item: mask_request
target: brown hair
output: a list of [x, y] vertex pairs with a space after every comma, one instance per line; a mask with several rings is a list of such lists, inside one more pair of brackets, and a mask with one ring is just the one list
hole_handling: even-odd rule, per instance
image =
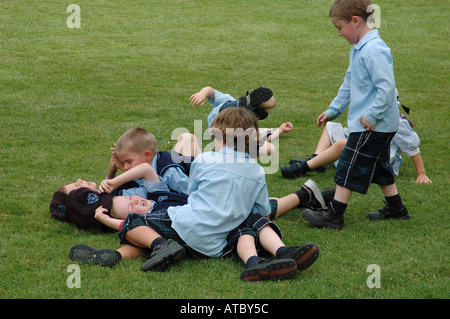
[[150, 150], [155, 155], [158, 151], [157, 142], [154, 135], [144, 129], [140, 128], [133, 128], [124, 133], [118, 140], [115, 147], [115, 151], [118, 152], [125, 150], [130, 151], [137, 154], [143, 154], [146, 150]]
[[259, 153], [259, 139], [258, 122], [256, 116], [250, 111], [244, 108], [232, 107], [220, 112], [211, 125], [211, 134], [216, 139], [222, 139], [225, 145], [234, 149], [237, 151], [249, 153], [251, 158], [256, 158]]
[[368, 11], [371, 4], [371, 0], [335, 0], [330, 9], [329, 13], [329, 17], [332, 18], [341, 19], [347, 21], [351, 21], [353, 16], [357, 16], [362, 18], [365, 22], [373, 12], [372, 10]]

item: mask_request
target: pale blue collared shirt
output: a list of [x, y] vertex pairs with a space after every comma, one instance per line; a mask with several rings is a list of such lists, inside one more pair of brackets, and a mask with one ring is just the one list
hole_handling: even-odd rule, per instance
[[347, 70], [344, 81], [341, 86], [336, 97], [334, 98], [325, 114], [330, 121], [334, 120], [345, 111], [350, 103], [348, 115], [348, 125], [349, 133], [366, 131], [360, 120], [361, 116], [375, 126], [374, 132], [396, 132], [399, 124], [399, 113], [395, 90], [395, 82], [393, 68], [393, 62], [389, 47], [385, 43], [379, 36], [378, 30], [372, 30], [365, 35], [350, 51], [350, 64]]
[[229, 233], [236, 228], [252, 213], [258, 213], [266, 217], [270, 212], [270, 207], [267, 187], [263, 168], [256, 162], [250, 159], [247, 153], [238, 152], [228, 147], [224, 147], [218, 152], [206, 152], [198, 155], [191, 165], [189, 184], [189, 193], [188, 204], [183, 206], [171, 207], [167, 210], [172, 221], [172, 226], [183, 240], [191, 247], [202, 254], [212, 257], [219, 257], [227, 243], [226, 239]]

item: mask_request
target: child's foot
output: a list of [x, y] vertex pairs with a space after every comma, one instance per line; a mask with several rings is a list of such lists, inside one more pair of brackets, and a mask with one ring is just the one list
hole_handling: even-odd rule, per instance
[[165, 243], [157, 246], [153, 249], [149, 259], [144, 264], [141, 268], [142, 271], [164, 271], [170, 266], [174, 264], [184, 258], [185, 254], [185, 248], [183, 247], [175, 241], [170, 239]]
[[302, 188], [307, 190], [310, 195], [310, 199], [308, 202], [302, 203], [302, 205], [306, 205], [311, 202], [320, 209], [326, 209], [327, 206], [320, 190], [318, 186], [313, 180], [309, 179], [303, 184]]
[[284, 280], [293, 278], [297, 270], [297, 266], [296, 262], [292, 259], [281, 259], [269, 260], [262, 258], [256, 262], [246, 268], [241, 274], [241, 279], [245, 281], [251, 281], [274, 280]]
[[287, 165], [281, 165], [280, 168], [283, 177], [289, 179], [293, 179], [298, 178], [303, 175], [307, 173], [309, 171], [302, 164], [302, 162], [295, 162], [295, 163]]
[[286, 251], [282, 253], [279, 257], [282, 258], [287, 258], [295, 260], [297, 265], [297, 269], [301, 271], [305, 270], [309, 267], [316, 261], [319, 256], [319, 248], [314, 242], [310, 242], [300, 246], [287, 247]]
[[307, 209], [302, 212], [302, 216], [307, 220], [314, 225], [318, 227], [322, 227], [334, 229], [342, 229], [344, 226], [344, 216], [336, 216], [330, 212], [328, 208], [323, 210], [317, 210]]
[[84, 244], [79, 244], [81, 245], [76, 245], [71, 248], [69, 255], [70, 260], [74, 261], [78, 261], [87, 264], [96, 264], [104, 266], [112, 266], [120, 260], [119, 253], [114, 250], [106, 249], [96, 249]]
[[[295, 158], [291, 159], [289, 162], [289, 164], [299, 163], [307, 161], [313, 158], [313, 156], [311, 157], [306, 159], [302, 158], [303, 159]], [[326, 166], [321, 166], [314, 169], [311, 169], [311, 171], [315, 171], [319, 173], [322, 173], [326, 171]]]
[[309, 208], [315, 210], [321, 210], [326, 209], [328, 205], [332, 200], [334, 197], [335, 192], [335, 188], [333, 187], [326, 187], [328, 188], [324, 188], [321, 192], [321, 195], [324, 201], [324, 206], [322, 206], [320, 202], [314, 197], [307, 203], [299, 205], [300, 208], [304, 208], [302, 207]]
[[411, 218], [406, 207], [405, 206], [400, 210], [396, 210], [394, 207], [390, 206], [386, 203], [386, 206], [385, 206], [378, 211], [376, 212], [369, 212], [367, 216], [368, 220], [376, 220], [397, 219], [402, 219], [406, 220]]

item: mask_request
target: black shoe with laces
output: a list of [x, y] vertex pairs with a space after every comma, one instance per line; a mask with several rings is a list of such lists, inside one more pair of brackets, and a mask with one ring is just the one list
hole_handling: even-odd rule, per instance
[[[289, 161], [289, 164], [300, 163], [306, 161], [307, 161], [313, 158], [313, 156], [307, 159], [301, 158], [302, 159], [296, 158], [294, 158]], [[315, 171], [319, 173], [322, 173], [326, 171], [326, 166], [322, 166], [314, 169], [311, 169], [311, 171]]]
[[398, 219], [406, 220], [411, 218], [406, 207], [405, 206], [400, 210], [396, 210], [393, 206], [389, 206], [385, 201], [386, 205], [378, 211], [376, 212], [369, 212], [367, 216], [368, 220], [376, 220]]
[[307, 172], [302, 166], [300, 162], [297, 162], [292, 164], [286, 165], [281, 165], [280, 168], [283, 177], [289, 179], [293, 179], [298, 178], [303, 175], [307, 173]]
[[342, 229], [344, 226], [344, 219], [343, 215], [341, 216], [336, 216], [330, 212], [329, 208], [322, 210], [317, 210], [307, 209], [302, 212], [302, 216], [307, 220], [314, 225], [318, 227], [322, 227], [334, 229]]
[[293, 278], [297, 270], [297, 266], [296, 262], [292, 259], [280, 259], [268, 260], [264, 258], [258, 259], [258, 261], [247, 267], [245, 269], [241, 274], [240, 278], [244, 281], [252, 281], [275, 280], [285, 280]]
[[184, 258], [185, 254], [185, 248], [180, 245], [180, 244], [173, 240], [169, 239], [166, 243], [154, 247], [152, 251], [149, 259], [144, 264], [141, 268], [142, 271], [164, 271], [168, 269], [172, 265]]
[[314, 242], [309, 242], [301, 246], [297, 246], [287, 247], [287, 250], [278, 257], [282, 258], [286, 258], [295, 260], [298, 270], [303, 271], [309, 267], [318, 259], [319, 255], [319, 248]]

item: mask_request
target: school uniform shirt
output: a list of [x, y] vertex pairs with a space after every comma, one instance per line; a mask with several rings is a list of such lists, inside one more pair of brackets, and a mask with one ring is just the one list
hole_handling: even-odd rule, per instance
[[190, 247], [203, 254], [210, 257], [219, 257], [227, 243], [226, 239], [230, 232], [238, 227], [251, 214], [258, 213], [266, 217], [270, 212], [270, 207], [266, 182], [263, 168], [256, 162], [250, 159], [247, 153], [239, 152], [224, 146], [219, 152], [206, 152], [198, 155], [192, 164], [189, 182], [189, 196], [187, 205], [168, 208], [168, 213], [172, 221], [172, 227], [178, 234]]
[[210, 103], [213, 108], [210, 113], [208, 117], [208, 127], [211, 127], [211, 125], [215, 118], [216, 118], [220, 111], [221, 106], [228, 102], [235, 102], [236, 100], [235, 98], [228, 94], [226, 94], [214, 89], [214, 94], [215, 98], [213, 99], [209, 97], [208, 98], [209, 103]]
[[389, 47], [385, 43], [379, 36], [378, 30], [372, 30], [365, 35], [357, 44], [353, 46], [350, 52], [350, 63], [343, 82], [336, 97], [334, 98], [325, 114], [330, 121], [334, 120], [345, 111], [350, 103], [348, 115], [348, 125], [349, 133], [357, 132], [361, 132], [366, 130], [360, 121], [362, 115], [367, 121], [375, 126], [374, 131], [387, 133], [397, 131], [399, 120], [399, 111], [397, 105], [393, 67], [393, 62]]

